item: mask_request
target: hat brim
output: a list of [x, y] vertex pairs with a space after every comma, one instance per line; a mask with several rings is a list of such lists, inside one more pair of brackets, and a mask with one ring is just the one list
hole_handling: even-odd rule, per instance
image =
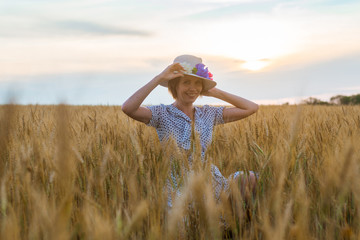
[[[191, 79], [201, 79], [203, 82], [203, 91], [208, 91], [208, 90], [213, 88], [218, 84], [215, 81], [204, 78], [197, 75], [184, 73], [184, 77], [185, 76]], [[168, 82], [172, 80], [167, 80], [169, 81], [161, 82], [160, 84], [161, 86], [168, 87]]]

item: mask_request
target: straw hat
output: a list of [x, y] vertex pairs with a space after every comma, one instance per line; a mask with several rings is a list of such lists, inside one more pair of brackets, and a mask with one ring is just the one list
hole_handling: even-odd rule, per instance
[[[199, 79], [203, 80], [203, 91], [206, 91], [216, 86], [216, 83], [212, 78], [213, 75], [209, 72], [207, 67], [202, 63], [202, 59], [198, 57], [191, 55], [183, 55], [179, 56], [174, 59], [174, 63], [180, 63], [181, 65], [185, 70], [183, 73], [186, 77], [190, 78]], [[159, 84], [162, 86], [167, 87], [168, 85], [168, 81], [163, 82]]]

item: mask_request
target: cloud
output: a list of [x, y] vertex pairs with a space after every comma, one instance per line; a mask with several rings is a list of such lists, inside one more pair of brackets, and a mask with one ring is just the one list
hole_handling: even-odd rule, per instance
[[[247, 71], [230, 71], [237, 64], [242, 62], [234, 59], [212, 56], [204, 56], [204, 61], [215, 75], [219, 88], [254, 101], [259, 104], [283, 104], [287, 102], [291, 104], [297, 104], [311, 96], [328, 102], [332, 96], [340, 95], [350, 95], [359, 93], [360, 87], [358, 82], [360, 53], [349, 56], [330, 60], [313, 65], [307, 65], [292, 69], [288, 66], [270, 71], [265, 72], [251, 73]], [[126, 71], [110, 72], [106, 71], [53, 74], [48, 74], [29, 76], [7, 77], [2, 83], [0, 78], [0, 103], [6, 103], [9, 89], [17, 95], [17, 102], [24, 104], [34, 103], [45, 104], [53, 104], [58, 103], [60, 99], [64, 99], [70, 104], [121, 104], [134, 92], [140, 87], [146, 84], [152, 76], [155, 76], [162, 67], [167, 64], [165, 58], [158, 57], [149, 59], [156, 69], [151, 68], [145, 71], [143, 67], [139, 67], [140, 71]], [[158, 87], [149, 96], [143, 104], [153, 104], [168, 103], [172, 100], [166, 88]], [[226, 104], [214, 98], [203, 97], [195, 104]]]
[[[213, 70], [214, 75], [217, 76], [219, 88], [235, 93], [241, 93], [245, 98], [263, 100], [261, 103], [274, 99], [292, 98], [297, 96], [303, 99], [308, 96], [319, 97], [323, 94], [326, 93], [323, 97], [330, 97], [339, 94], [354, 94], [359, 91], [358, 77], [360, 73], [360, 53], [354, 54], [307, 65], [298, 65], [294, 67], [290, 64], [274, 69], [270, 69], [258, 72], [237, 71], [231, 72]], [[289, 100], [283, 100], [279, 102], [292, 102]]]
[[302, 0], [292, 0], [288, 1], [278, 0], [257, 0], [253, 1], [249, 0], [234, 1], [230, 0], [197, 0], [193, 3], [204, 2], [208, 3], [207, 7], [200, 8], [199, 11], [188, 14], [185, 18], [191, 21], [196, 20], [213, 20], [233, 18], [237, 18], [240, 16], [247, 16], [257, 14], [276, 15], [280, 17], [288, 16], [293, 18], [297, 16], [307, 17], [311, 14], [315, 13], [324, 15], [349, 14], [356, 15], [360, 6], [358, 0], [346, 0], [342, 1], [336, 0], [316, 0], [312, 1]]
[[207, 20], [223, 18], [229, 18], [243, 14], [270, 12], [276, 5], [272, 2], [235, 2], [231, 2], [233, 3], [221, 4], [220, 6], [216, 6], [210, 9], [205, 10], [187, 15], [184, 19], [193, 20]]
[[55, 22], [50, 25], [52, 25], [56, 28], [65, 32], [86, 33], [98, 35], [116, 35], [137, 36], [142, 36], [144, 37], [152, 35], [149, 32], [145, 31], [126, 28], [113, 27], [99, 24], [85, 21], [77, 21], [69, 20], [67, 21], [61, 21]]
[[101, 24], [89, 21], [73, 20], [63, 20], [57, 21], [40, 18], [30, 18], [24, 17], [16, 19], [12, 17], [0, 17], [0, 38], [9, 38], [24, 37], [29, 38], [48, 37], [89, 35], [102, 36], [110, 35], [115, 36], [145, 37], [153, 36], [151, 32], [130, 27], [113, 26], [109, 24]]

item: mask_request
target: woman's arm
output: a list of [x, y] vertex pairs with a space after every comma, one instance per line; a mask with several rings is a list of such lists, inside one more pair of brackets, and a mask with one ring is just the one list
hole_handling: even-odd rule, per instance
[[225, 123], [229, 122], [236, 121], [249, 116], [254, 113], [258, 110], [258, 105], [255, 103], [248, 100], [221, 90], [216, 88], [214, 88], [204, 93], [205, 96], [209, 96], [217, 98], [229, 103], [235, 106], [236, 107], [229, 108], [225, 108], [223, 112], [223, 118]]
[[161, 82], [173, 79], [179, 77], [183, 77], [182, 71], [183, 69], [179, 63], [175, 63], [168, 66], [164, 71], [154, 78], [144, 86], [137, 91], [130, 97], [126, 100], [122, 106], [122, 111], [130, 117], [138, 121], [142, 122], [147, 123], [151, 120], [152, 116], [151, 111], [147, 108], [140, 106], [148, 95], [150, 94], [152, 90], [156, 88]]

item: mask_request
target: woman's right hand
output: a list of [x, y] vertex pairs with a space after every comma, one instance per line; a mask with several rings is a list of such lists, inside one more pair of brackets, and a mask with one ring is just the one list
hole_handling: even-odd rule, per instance
[[185, 71], [183, 67], [182, 67], [180, 63], [173, 63], [163, 70], [159, 75], [155, 77], [159, 85], [162, 82], [168, 81], [178, 77], [182, 77], [184, 76], [183, 71]]
[[149, 95], [151, 91], [155, 88], [162, 82], [170, 80], [175, 78], [184, 76], [183, 73], [184, 69], [179, 63], [175, 63], [170, 65], [159, 74], [159, 75], [154, 78], [144, 86], [138, 90], [122, 105], [122, 109], [124, 113], [136, 120], [141, 122], [148, 123], [152, 117], [152, 112], [147, 108], [141, 106], [141, 105], [145, 98]]

